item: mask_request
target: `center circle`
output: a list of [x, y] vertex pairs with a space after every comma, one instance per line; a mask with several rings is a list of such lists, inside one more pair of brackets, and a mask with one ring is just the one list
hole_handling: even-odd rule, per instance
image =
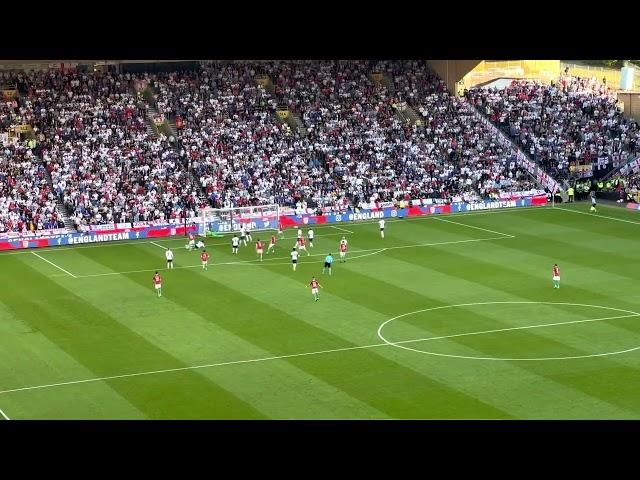
[[393, 342], [387, 339], [382, 333], [385, 326], [396, 320], [420, 313], [467, 306], [517, 304], [528, 305], [557, 305], [595, 308], [625, 313], [629, 316], [640, 316], [640, 313], [619, 308], [596, 305], [576, 303], [533, 301], [495, 301], [491, 302], [479, 302], [440, 306], [423, 309], [398, 315], [383, 322], [377, 330], [378, 337], [388, 345], [422, 354], [444, 357], [475, 360], [508, 361], [536, 361], [565, 360], [607, 356], [616, 355], [639, 350], [640, 346], [617, 351], [594, 354], [588, 354], [575, 356], [553, 357], [513, 358], [470, 356], [440, 353], [421, 350], [409, 347], [406, 343], [416, 343], [420, 341], [424, 341], [501, 332], [506, 331], [521, 330], [544, 327], [559, 326], [571, 323], [576, 323], [592, 321], [588, 319], [584, 320], [518, 327], [510, 327], [484, 331], [432, 337], [422, 339], [408, 340]]

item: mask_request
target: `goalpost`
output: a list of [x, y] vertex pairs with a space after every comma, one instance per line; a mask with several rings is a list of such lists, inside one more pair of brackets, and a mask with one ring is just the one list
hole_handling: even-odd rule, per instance
[[223, 208], [214, 208], [208, 207], [200, 209], [198, 218], [194, 219], [197, 227], [197, 235], [202, 237], [217, 236], [221, 236], [221, 234], [239, 230], [242, 223], [252, 231], [269, 230], [277, 230], [280, 219], [280, 210], [279, 205], [272, 204], [247, 207]]

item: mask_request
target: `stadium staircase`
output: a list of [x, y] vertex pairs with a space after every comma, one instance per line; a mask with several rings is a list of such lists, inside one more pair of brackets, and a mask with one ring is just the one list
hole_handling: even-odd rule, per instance
[[[516, 143], [498, 127], [496, 130], [498, 135], [504, 140], [508, 141], [512, 145], [514, 149], [520, 152], [530, 161], [537, 164], [542, 168], [541, 166], [524, 151], [520, 147], [517, 143]], [[564, 179], [558, 181], [546, 172], [544, 172], [561, 186], [560, 192], [563, 203], [568, 201], [568, 196], [566, 192], [569, 186], [568, 180]], [[487, 115], [474, 105], [467, 101], [467, 105], [470, 107], [470, 111], [474, 113], [479, 119], [483, 118], [490, 121]], [[534, 181], [540, 186], [543, 187], [533, 175], [529, 174]]]
[[[171, 147], [179, 156], [180, 150], [177, 130], [174, 119], [165, 118], [163, 125], [157, 126], [154, 120], [158, 114], [157, 110], [153, 104], [153, 91], [152, 87], [148, 86], [143, 97], [147, 106], [145, 120], [147, 127], [147, 132], [152, 138], [157, 138], [162, 134], [169, 138], [173, 135], [175, 142], [171, 143]], [[198, 198], [199, 203], [208, 202], [206, 192], [188, 164], [183, 162], [184, 166], [188, 171], [192, 181], [196, 186], [199, 193]]]
[[[56, 203], [58, 212], [62, 215], [62, 221], [64, 222], [65, 228], [71, 231], [76, 231], [75, 225], [71, 218], [71, 213], [63, 202], [60, 197], [56, 196]], [[52, 178], [50, 173], [45, 164], [42, 158], [38, 157], [39, 162], [43, 165], [45, 172], [45, 176], [46, 180], [52, 191], [54, 191]]]
[[[303, 122], [298, 115], [291, 111], [285, 103], [278, 103], [276, 111], [276, 117], [279, 123], [288, 125], [291, 130], [298, 132], [299, 135], [303, 137], [307, 135], [307, 130]], [[255, 77], [256, 84], [262, 86], [269, 95], [275, 98], [277, 98], [274, 84], [269, 76], [265, 74], [257, 74]]]
[[[60, 197], [56, 196], [56, 203], [57, 209], [66, 228], [70, 231], [76, 231], [75, 224], [70, 218], [72, 214], [63, 202]], [[34, 156], [44, 169], [46, 181], [52, 192], [55, 192], [51, 175], [41, 155], [35, 154]], [[31, 129], [27, 135], [30, 139], [35, 139], [35, 133]], [[19, 97], [22, 93], [16, 88]], [[36, 147], [36, 153], [38, 150]]]
[[[393, 105], [396, 115], [404, 124], [415, 125], [422, 125], [422, 121], [418, 113], [409, 105], [405, 102], [395, 102]], [[384, 87], [393, 97], [395, 94], [395, 85], [393, 80], [386, 73], [378, 72], [372, 72], [370, 78], [376, 86]]]

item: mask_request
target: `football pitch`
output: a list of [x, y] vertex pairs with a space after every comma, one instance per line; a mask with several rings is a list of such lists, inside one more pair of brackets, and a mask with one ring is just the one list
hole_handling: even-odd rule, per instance
[[[627, 419], [640, 417], [640, 292], [640, 217], [639, 212], [603, 205], [592, 215], [585, 203], [555, 207], [538, 207], [390, 220], [381, 239], [377, 221], [316, 226], [314, 247], [302, 253], [294, 273], [289, 254], [295, 242], [296, 230], [286, 230], [275, 251], [257, 262], [253, 242], [233, 256], [229, 236], [205, 240], [211, 257], [206, 272], [200, 266], [199, 251], [186, 251], [184, 238], [99, 244], [0, 253], [0, 419]], [[347, 262], [340, 263], [337, 244], [344, 235], [349, 243]], [[321, 284], [320, 301], [314, 301], [308, 284], [314, 274]], [[151, 281], [156, 269], [163, 278], [162, 297], [157, 297]], [[332, 276], [321, 273], [326, 254], [335, 255]], [[175, 268], [167, 271], [164, 253], [168, 246], [175, 252]], [[552, 264], [561, 267], [560, 289], [552, 288]], [[253, 232], [253, 240], [268, 241], [272, 232]]]

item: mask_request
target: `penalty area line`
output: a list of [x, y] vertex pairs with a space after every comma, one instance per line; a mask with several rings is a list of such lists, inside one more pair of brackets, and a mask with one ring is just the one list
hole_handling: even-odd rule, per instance
[[502, 235], [509, 238], [514, 238], [514, 235], [512, 235], [480, 227], [475, 226], [462, 223], [447, 219], [438, 217], [434, 217], [440, 221], [458, 225], [479, 230], [495, 234]]
[[355, 233], [353, 231], [343, 228], [332, 225], [331, 226], [332, 228], [346, 232], [351, 234]]
[[74, 278], [78, 278], [77, 276], [73, 274], [59, 266], [52, 262], [41, 256], [35, 252], [30, 252], [34, 255], [42, 260], [46, 262], [70, 276]]
[[6, 420], [11, 420], [5, 413], [1, 408], [0, 410], [0, 415], [2, 415], [2, 417]]
[[[492, 237], [477, 239], [470, 239], [419, 244], [413, 244], [380, 248], [376, 248], [356, 250], [349, 252], [353, 254], [370, 252], [379, 253], [386, 251], [400, 249], [460, 244], [500, 240], [514, 238], [516, 237], [503, 236], [497, 237]], [[262, 262], [255, 260], [247, 260], [241, 261], [212, 263], [210, 266], [234, 265], [259, 266], [264, 266], [277, 265], [277, 263], [271, 263], [270, 260], [287, 260], [291, 257], [274, 257]], [[78, 275], [73, 278], [84, 278], [103, 277], [128, 274], [152, 272], [166, 269], [156, 269], [146, 269], [117, 272], [112, 272], [96, 274]], [[202, 265], [185, 265], [181, 266], [175, 266], [174, 269], [183, 269], [198, 268]], [[301, 258], [325, 256], [323, 252], [322, 254], [312, 254]], [[369, 255], [361, 255], [352, 259], [368, 256]]]
[[158, 247], [163, 249], [164, 250], [168, 250], [168, 248], [161, 245], [155, 242], [152, 241], [150, 242], [149, 243], [154, 245]]

